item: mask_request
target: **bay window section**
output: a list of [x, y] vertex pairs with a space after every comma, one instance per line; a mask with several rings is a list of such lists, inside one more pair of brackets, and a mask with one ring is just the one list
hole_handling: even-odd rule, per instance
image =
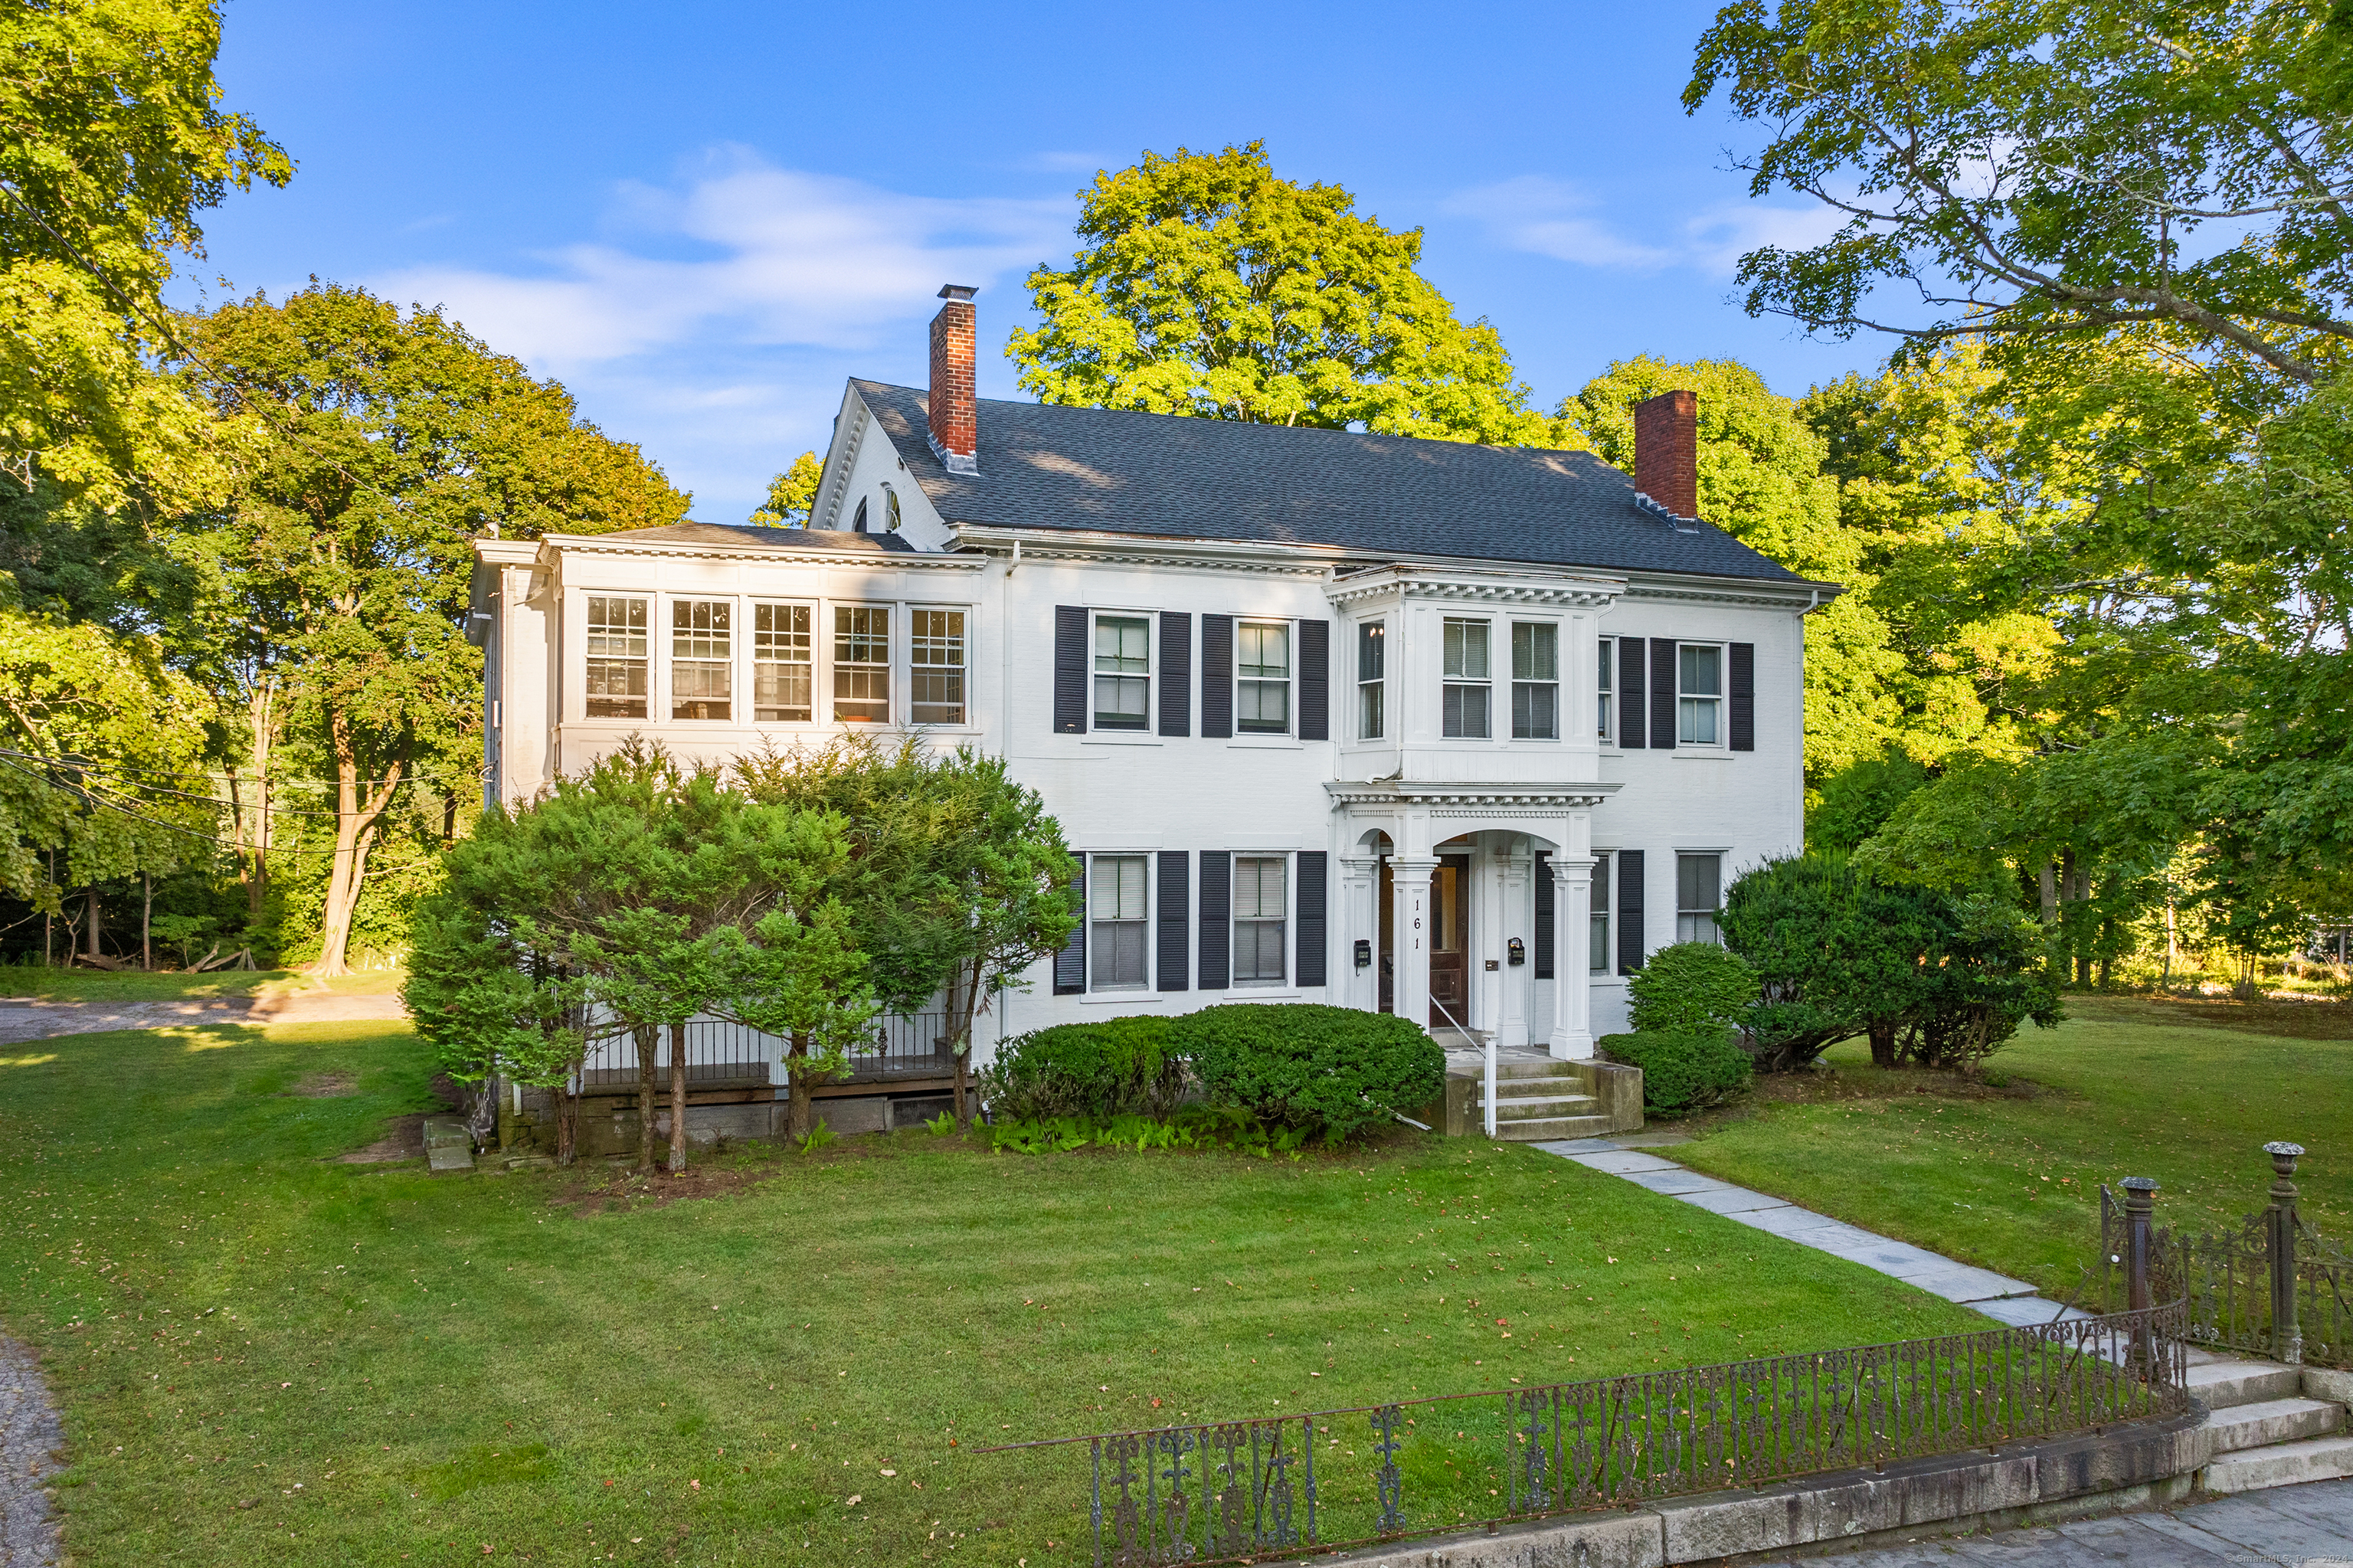
[[732, 603], [726, 600], [672, 600], [672, 636], [670, 714], [673, 720], [728, 720], [732, 714]]
[[1290, 726], [1290, 626], [1288, 622], [1245, 622], [1237, 627], [1237, 728], [1241, 733], [1286, 734]]
[[642, 598], [592, 596], [587, 599], [585, 684], [586, 718], [648, 718], [649, 667], [648, 600]]
[[1086, 905], [1091, 927], [1088, 945], [1093, 990], [1143, 990], [1146, 985], [1146, 857], [1142, 855], [1091, 855]]
[[1381, 739], [1385, 733], [1385, 622], [1380, 620], [1359, 623], [1357, 643], [1357, 680], [1359, 698], [1359, 739]]
[[807, 606], [760, 604], [754, 606], [754, 718], [760, 722], [809, 722], [813, 717], [812, 694], [813, 673], [810, 609]]
[[1444, 738], [1487, 738], [1491, 737], [1490, 621], [1451, 617], [1444, 620], [1442, 638], [1443, 680], [1441, 723]]
[[912, 720], [915, 725], [962, 725], [965, 720], [965, 679], [966, 659], [965, 613], [959, 610], [917, 609], [912, 612], [911, 630]]
[[1719, 744], [1722, 693], [1720, 648], [1714, 645], [1682, 644], [1678, 649], [1679, 698], [1677, 743], [1709, 746]]
[[1558, 711], [1558, 628], [1556, 624], [1516, 622], [1512, 625], [1514, 678], [1513, 695], [1513, 738], [1517, 739], [1559, 739]]
[[1606, 744], [1613, 738], [1614, 677], [1613, 671], [1615, 639], [1604, 637], [1598, 641], [1598, 737]]
[[840, 723], [887, 724], [891, 718], [889, 608], [864, 606], [835, 606], [832, 660], [834, 720]]
[[1677, 942], [1721, 943], [1717, 916], [1720, 906], [1720, 854], [1678, 854], [1677, 859]]
[[1287, 856], [1236, 856], [1233, 876], [1233, 979], [1236, 985], [1280, 985], [1286, 977], [1287, 889]]
[[1144, 731], [1148, 724], [1150, 673], [1150, 621], [1146, 617], [1098, 615], [1095, 619], [1093, 727], [1097, 729]]

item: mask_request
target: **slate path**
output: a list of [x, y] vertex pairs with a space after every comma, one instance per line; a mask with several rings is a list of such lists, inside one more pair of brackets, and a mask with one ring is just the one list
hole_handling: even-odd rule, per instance
[[1989, 1270], [1961, 1264], [1912, 1245], [1876, 1234], [1832, 1218], [1682, 1167], [1651, 1151], [1663, 1142], [1645, 1139], [1641, 1148], [1628, 1140], [1591, 1139], [1540, 1143], [1533, 1146], [1782, 1238], [1852, 1261], [2014, 1326], [2046, 1322], [2080, 1313], [2036, 1295], [2032, 1285]]
[[16, 1341], [0, 1336], [0, 1568], [51, 1568], [61, 1561], [56, 1528], [43, 1480], [62, 1442], [61, 1430], [32, 1354]]
[[2333, 1480], [2236, 1495], [2192, 1505], [1979, 1536], [1939, 1540], [1846, 1554], [1830, 1560], [1846, 1568], [2084, 1568], [2113, 1563], [2136, 1568], [2294, 1568], [2306, 1564], [2340, 1566], [2353, 1556], [2353, 1480]]

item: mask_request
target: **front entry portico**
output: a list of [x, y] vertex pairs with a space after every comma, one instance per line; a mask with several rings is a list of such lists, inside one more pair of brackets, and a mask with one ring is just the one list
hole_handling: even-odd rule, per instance
[[[1342, 820], [1342, 951], [1366, 959], [1343, 969], [1346, 1004], [1386, 1012], [1511, 1047], [1535, 1045], [1564, 1060], [1593, 1054], [1586, 947], [1590, 879], [1590, 812], [1618, 788], [1611, 782], [1477, 787], [1385, 780], [1327, 784]], [[1537, 952], [1535, 878], [1540, 863], [1554, 884], [1549, 961]]]

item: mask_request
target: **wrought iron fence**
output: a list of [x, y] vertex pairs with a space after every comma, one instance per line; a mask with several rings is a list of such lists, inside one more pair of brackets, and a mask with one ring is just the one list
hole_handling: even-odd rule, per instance
[[[787, 1041], [739, 1023], [698, 1018], [685, 1025], [687, 1076], [690, 1090], [785, 1086]], [[946, 1046], [947, 1013], [934, 1012], [913, 1014], [878, 1014], [849, 1057], [850, 1081], [943, 1074], [954, 1071]], [[638, 1056], [633, 1039], [625, 1034], [594, 1042], [579, 1073], [578, 1093], [593, 1093], [633, 1089], [638, 1081]], [[666, 1085], [671, 1043], [665, 1029], [655, 1051], [659, 1074]]]
[[1042, 1472], [1089, 1520], [1098, 1566], [1227, 1562], [1289, 1549], [1342, 1547], [1859, 1467], [2182, 1414], [2189, 1409], [2181, 1303], [2101, 1317], [1692, 1369], [1229, 1422], [1196, 1424], [999, 1446], [980, 1452], [1050, 1460]]
[[[2293, 1178], [2302, 1148], [2275, 1142], [2264, 1148], [2274, 1168], [2268, 1207], [2219, 1231], [2190, 1232], [2179, 1226], [2155, 1229], [2152, 1237], [2153, 1267], [2160, 1294], [2183, 1298], [2187, 1311], [2185, 1333], [2195, 1343], [2272, 1357], [2285, 1362], [2353, 1366], [2353, 1255], [2303, 1224]], [[2105, 1298], [2111, 1305], [2119, 1299], [2130, 1224], [2126, 1208], [2103, 1186], [2100, 1216]]]

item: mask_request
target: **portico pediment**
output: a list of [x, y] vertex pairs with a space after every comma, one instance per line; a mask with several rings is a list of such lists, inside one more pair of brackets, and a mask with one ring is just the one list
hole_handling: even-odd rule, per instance
[[1477, 783], [1476, 782], [1392, 780], [1330, 781], [1324, 786], [1335, 807], [1363, 810], [1424, 811], [1435, 817], [1559, 816], [1566, 811], [1596, 808], [1621, 787], [1618, 781]]

